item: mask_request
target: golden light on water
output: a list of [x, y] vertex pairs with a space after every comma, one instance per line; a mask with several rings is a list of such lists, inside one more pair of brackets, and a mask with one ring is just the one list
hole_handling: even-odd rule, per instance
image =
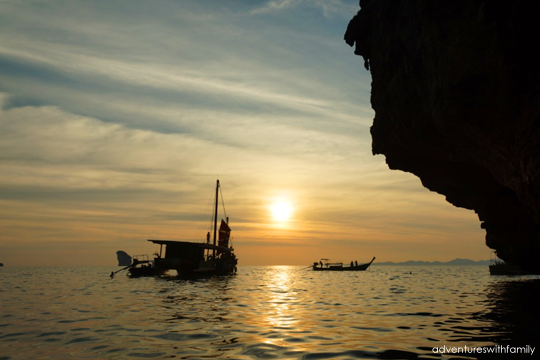
[[302, 331], [298, 328], [299, 324], [298, 320], [295, 316], [293, 306], [297, 302], [296, 293], [290, 286], [292, 281], [291, 274], [294, 268], [287, 266], [274, 266], [272, 269], [272, 275], [267, 277], [267, 283], [270, 296], [268, 300], [268, 305], [265, 313], [259, 314], [263, 318], [267, 327], [274, 329], [279, 329], [282, 335], [265, 341], [268, 344], [280, 346], [284, 345], [284, 338], [292, 336], [286, 331]]

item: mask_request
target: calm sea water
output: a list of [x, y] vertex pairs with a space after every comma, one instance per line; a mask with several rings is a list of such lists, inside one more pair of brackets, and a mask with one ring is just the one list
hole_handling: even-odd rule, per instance
[[433, 347], [526, 346], [537, 347], [535, 355], [521, 355], [530, 359], [540, 354], [540, 313], [537, 300], [540, 293], [540, 276], [505, 277], [489, 275], [487, 268], [482, 266], [410, 267], [373, 265], [368, 271], [352, 273], [320, 273], [297, 267], [240, 267], [237, 276], [196, 280], [181, 280], [173, 278], [144, 278], [132, 279], [120, 274], [110, 280], [109, 273], [120, 268], [0, 268], [0, 359], [185, 359], [445, 359], [498, 358], [515, 359], [516, 355], [448, 354], [433, 353]]

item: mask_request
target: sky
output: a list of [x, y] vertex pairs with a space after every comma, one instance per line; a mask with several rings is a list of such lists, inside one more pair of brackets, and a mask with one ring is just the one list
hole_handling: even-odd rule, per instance
[[375, 116], [370, 104], [371, 75], [342, 39], [348, 23], [358, 10], [358, 0], [112, 0], [76, 1], [0, 0], [0, 263], [16, 266], [117, 266], [116, 250], [124, 250], [130, 255], [151, 254], [159, 249], [146, 239], [205, 241], [216, 179], [219, 179], [239, 265], [309, 265], [323, 257], [338, 261], [368, 262], [375, 255], [379, 261], [486, 259], [491, 255], [475, 212], [451, 206], [442, 196], [424, 188], [416, 176], [387, 168], [384, 156], [372, 156], [369, 129]]

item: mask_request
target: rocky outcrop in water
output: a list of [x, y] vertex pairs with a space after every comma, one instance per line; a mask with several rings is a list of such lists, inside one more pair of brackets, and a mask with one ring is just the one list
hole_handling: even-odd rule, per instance
[[540, 272], [540, 197], [540, 53], [535, 50], [539, 35], [540, 1], [453, 1], [407, 0], [386, 1], [360, 0], [361, 11], [350, 21], [344, 40], [355, 49], [355, 54], [361, 55], [372, 76], [371, 104], [376, 114], [371, 130], [373, 154], [385, 154], [388, 167], [413, 173], [419, 177], [426, 188], [444, 195], [450, 204], [476, 211], [486, 234], [486, 245], [496, 250], [498, 257], [536, 272]]
[[118, 251], [116, 252], [118, 261], [118, 266], [127, 266], [131, 265], [132, 259], [126, 252], [122, 251]]

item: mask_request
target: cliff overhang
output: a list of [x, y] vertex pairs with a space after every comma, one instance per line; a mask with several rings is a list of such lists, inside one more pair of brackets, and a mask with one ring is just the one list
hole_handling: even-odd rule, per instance
[[363, 57], [365, 66], [372, 74], [371, 104], [376, 114], [371, 128], [373, 153], [385, 155], [388, 167], [416, 174], [426, 188], [446, 196], [447, 201], [456, 206], [475, 210], [486, 233], [486, 243], [501, 258], [535, 272], [540, 272], [540, 150], [540, 53], [535, 49], [540, 33], [536, 22], [540, 15], [540, 1], [457, 1], [405, 0], [387, 1], [361, 0], [359, 13], [350, 21], [344, 40], [356, 49], [354, 53]]

